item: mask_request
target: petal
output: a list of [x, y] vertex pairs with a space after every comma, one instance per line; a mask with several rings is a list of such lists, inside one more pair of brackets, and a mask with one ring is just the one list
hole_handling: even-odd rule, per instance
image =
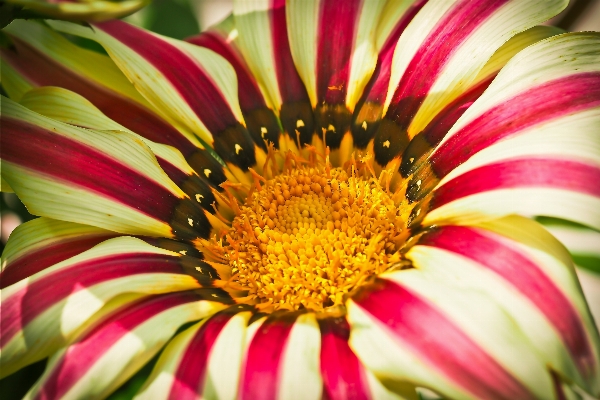
[[7, 93], [9, 97], [15, 100], [19, 100], [23, 94], [33, 88], [33, 83], [23, 76], [20, 73], [17, 69], [7, 62], [6, 57], [7, 50], [1, 47], [0, 48], [0, 54], [3, 56], [0, 59], [0, 68], [1, 66], [0, 74], [3, 90]]
[[2, 254], [2, 272], [0, 276], [0, 288], [5, 288], [40, 271], [89, 249], [99, 243], [117, 235], [113, 232], [91, 226], [55, 220], [42, 217], [21, 224], [13, 231]]
[[101, 227], [123, 233], [194, 239], [209, 234], [210, 226], [202, 209], [173, 183], [160, 168], [150, 150], [136, 137], [126, 132], [106, 133], [81, 129], [49, 119], [26, 109], [10, 100], [4, 99], [2, 120], [3, 126], [2, 144], [5, 150], [2, 155], [4, 168], [3, 175], [32, 213], [44, 216]]
[[24, 94], [20, 103], [31, 110], [53, 119], [84, 128], [103, 131], [121, 131], [128, 132], [136, 136], [146, 144], [155, 155], [160, 166], [174, 183], [182, 189], [190, 198], [195, 199], [197, 203], [209, 212], [214, 212], [211, 204], [216, 200], [210, 188], [211, 181], [204, 177], [199, 177], [194, 170], [187, 162], [180, 151], [171, 146], [153, 142], [140, 136], [121, 125], [111, 120], [91, 103], [79, 95], [66, 89], [54, 87], [43, 87], [34, 89]]
[[457, 223], [462, 224], [491, 219], [517, 213], [527, 215], [535, 213], [568, 219], [600, 229], [600, 187], [589, 182], [597, 182], [600, 178], [600, 159], [589, 162], [570, 159], [559, 155], [538, 156], [534, 155], [495, 162], [473, 169], [453, 179], [436, 189], [431, 200], [416, 206], [416, 213], [427, 211], [426, 215], [422, 222], [424, 225]]
[[286, 22], [286, 1], [274, 0], [261, 0], [252, 2], [240, 1], [234, 1], [234, 13], [235, 25], [238, 35], [236, 42], [269, 105], [279, 116], [284, 131], [290, 135], [293, 143], [297, 140], [296, 133], [301, 144], [310, 143], [314, 128], [314, 121], [309, 97], [293, 62], [288, 36], [288, 26]]
[[445, 397], [466, 399], [553, 398], [552, 382], [545, 366], [508, 314], [486, 296], [481, 290], [467, 290], [449, 285], [442, 278], [414, 269], [389, 274], [386, 279], [378, 279], [371, 288], [365, 289], [349, 302], [348, 308], [351, 331], [350, 345], [359, 357], [376, 376], [384, 381], [391, 387], [408, 383], [429, 388]]
[[175, 337], [169, 344], [162, 353], [145, 385], [139, 392], [135, 399], [154, 399], [158, 398], [179, 399], [213, 398], [226, 399], [236, 399], [243, 353], [243, 347], [246, 329], [251, 313], [235, 307], [223, 311], [206, 320], [198, 323]]
[[425, 162], [433, 150], [442, 140], [451, 128], [461, 116], [488, 87], [498, 73], [511, 58], [519, 52], [530, 45], [551, 36], [563, 33], [560, 29], [549, 26], [537, 26], [513, 37], [495, 52], [492, 57], [485, 65], [473, 82], [465, 89], [463, 93], [450, 103], [433, 118], [424, 129], [413, 138], [402, 155], [402, 161], [400, 171], [406, 178]]
[[0, 192], [13, 193], [14, 193], [14, 191], [10, 186], [4, 179], [4, 178], [0, 176]]
[[99, 21], [116, 18], [120, 18], [131, 14], [148, 4], [149, 0], [133, 0], [117, 1], [95, 0], [90, 1], [50, 0], [45, 1], [27, 0], [8, 0], [7, 2], [23, 7], [28, 11], [36, 13], [42, 16], [73, 21]]
[[[593, 226], [599, 226], [596, 186], [577, 179], [597, 179], [600, 149], [596, 132], [600, 123], [600, 75], [597, 49], [600, 44], [597, 34], [578, 33], [555, 36], [527, 48], [509, 62], [483, 96], [463, 115], [426, 162], [416, 171], [408, 186], [407, 197], [412, 201], [424, 198], [437, 185], [430, 209], [446, 206], [427, 215], [425, 224], [446, 219], [461, 220], [483, 218], [491, 214], [499, 216], [517, 212], [528, 214], [541, 214], [571, 219]], [[561, 207], [561, 202], [581, 200], [583, 208]], [[531, 175], [531, 170], [553, 164], [553, 176], [549, 177], [550, 170], [538, 170], [539, 175]], [[577, 173], [572, 183], [566, 173]], [[591, 214], [582, 215], [587, 208]]]
[[375, 33], [378, 20], [385, 1], [350, 1], [342, 4], [326, 0], [314, 1], [290, 1], [287, 7], [288, 24], [292, 53], [299, 72], [303, 79], [314, 107], [324, 102], [328, 104], [344, 104], [352, 111], [375, 67], [377, 59], [377, 51], [375, 47]]
[[266, 319], [259, 319], [250, 326], [247, 335], [247, 347], [240, 385], [240, 395], [242, 399], [271, 399], [275, 398], [296, 399], [316, 399], [321, 397], [322, 383], [319, 368], [320, 336], [318, 324], [313, 314], [304, 314], [300, 315], [289, 313], [279, 315], [274, 314]]
[[[187, 156], [195, 151], [200, 144], [193, 134], [178, 131], [156, 113], [160, 110], [155, 109], [142, 97], [109, 57], [74, 45], [58, 33], [39, 23], [16, 20], [3, 30], [10, 35], [14, 47], [0, 49], [2, 56], [2, 83], [11, 98], [19, 102], [22, 95], [32, 87], [43, 86], [58, 86], [74, 91], [90, 101], [111, 119], [156, 142], [172, 145], [180, 150]], [[6, 65], [11, 70], [4, 71]]]
[[[389, 87], [384, 108], [384, 120], [375, 135], [375, 154], [379, 165], [385, 165], [405, 149], [409, 140], [425, 128], [430, 121], [445, 107], [463, 93], [496, 50], [512, 36], [554, 16], [566, 6], [566, 0], [541, 1], [537, 0], [510, 2], [503, 0], [476, 0], [438, 1], [432, 0], [425, 5], [402, 34], [395, 50]], [[401, 142], [395, 146], [382, 146], [389, 142]]]
[[[514, 216], [498, 221], [492, 221], [485, 225], [485, 229], [472, 227], [445, 226], [425, 234], [407, 254], [417, 268], [444, 279], [447, 283], [467, 289], [485, 288], [486, 294], [490, 296], [508, 312], [544, 360], [554, 371], [594, 393], [600, 389], [600, 367], [598, 335], [584, 299], [572, 264], [562, 246], [536, 223], [523, 217]], [[550, 246], [555, 247], [554, 254], [548, 254], [543, 249]]]
[[317, 137], [321, 137], [322, 133], [326, 133], [326, 143], [333, 149], [341, 148], [340, 164], [344, 162], [352, 151], [352, 137], [349, 133], [352, 113], [377, 64], [376, 29], [385, 1], [373, 0], [354, 0], [341, 3], [332, 0], [301, 1], [289, 1], [286, 10], [291, 51], [295, 64], [308, 92], [312, 104], [315, 109], [315, 124]]
[[190, 37], [186, 41], [213, 51], [227, 60], [235, 70], [238, 83], [238, 95], [240, 106], [247, 128], [255, 142], [266, 150], [265, 140], [270, 141], [278, 145], [281, 133], [278, 120], [271, 106], [267, 106], [266, 100], [261, 91], [256, 80], [252, 75], [235, 41], [238, 35], [238, 30], [234, 25], [234, 19], [232, 14], [227, 19], [196, 36]]
[[[600, 45], [600, 34], [575, 33], [555, 36], [531, 46], [514, 58], [501, 72], [486, 92], [452, 128], [429, 160], [436, 164], [435, 171], [438, 176], [443, 177], [476, 153], [502, 139], [519, 134], [534, 126], [539, 129], [539, 125], [560, 122], [561, 118], [596, 108], [600, 105], [600, 73], [598, 49]], [[465, 149], [458, 149], [468, 143]]]
[[[388, 391], [360, 361], [349, 346], [348, 341], [350, 334], [350, 328], [347, 321], [343, 318], [328, 318], [319, 320], [319, 325], [321, 332], [321, 349], [320, 358], [324, 389], [324, 398], [333, 399], [400, 399], [400, 397]], [[412, 397], [417, 394], [411, 387]]]
[[143, 96], [158, 109], [162, 109], [175, 126], [185, 127], [214, 149], [230, 168], [238, 170], [242, 173], [257, 163], [256, 157], [261, 156], [245, 127], [237, 99], [237, 83], [234, 70], [225, 59], [210, 50], [148, 32], [121, 21], [111, 21], [94, 25], [92, 29], [62, 22], [51, 22], [55, 29], [82, 36], [100, 43], [123, 72], [134, 84]]
[[372, 76], [354, 113], [352, 129], [355, 146], [362, 149], [366, 147], [377, 129], [382, 116], [384, 103], [386, 98], [391, 72], [392, 62], [395, 46], [401, 34], [421, 8], [426, 4], [428, 0], [396, 0], [387, 2], [381, 15], [377, 30], [375, 43], [378, 50], [377, 64]]
[[44, 374], [25, 398], [62, 398], [66, 399], [87, 397], [100, 398], [105, 397], [121, 385], [157, 353], [182, 324], [210, 315], [224, 307], [220, 303], [204, 300], [202, 295], [194, 290], [152, 297], [121, 308], [99, 322], [85, 333], [74, 343], [58, 352], [52, 357]]
[[217, 277], [216, 272], [206, 264], [170, 251], [159, 249], [134, 238], [124, 237], [111, 239], [89, 250], [46, 269], [2, 290], [1, 316], [3, 332], [1, 340], [3, 365], [2, 374], [9, 374], [29, 363], [42, 359], [67, 342], [88, 319], [111, 299], [123, 293], [137, 293], [152, 294], [199, 288], [202, 284], [210, 286], [210, 280]]

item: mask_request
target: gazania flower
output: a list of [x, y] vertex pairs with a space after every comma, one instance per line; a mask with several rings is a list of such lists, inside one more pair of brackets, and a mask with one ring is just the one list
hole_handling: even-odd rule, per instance
[[[83, 26], [64, 22], [13, 22], [5, 31], [13, 43], [2, 51], [2, 85], [9, 97], [2, 104], [2, 188], [11, 188], [38, 218], [13, 232], [2, 259], [2, 375], [48, 357], [47, 368], [26, 398], [103, 398], [115, 390], [157, 355], [152, 372], [138, 392], [138, 398], [416, 398], [423, 388], [450, 399], [563, 399], [580, 390], [600, 395], [600, 341], [566, 249], [527, 215], [548, 215], [600, 229], [600, 34], [566, 33], [538, 25], [565, 8], [563, 0], [293, 1], [236, 1], [233, 17], [187, 42], [165, 38], [118, 21]], [[76, 47], [59, 31], [100, 42], [109, 56]]]

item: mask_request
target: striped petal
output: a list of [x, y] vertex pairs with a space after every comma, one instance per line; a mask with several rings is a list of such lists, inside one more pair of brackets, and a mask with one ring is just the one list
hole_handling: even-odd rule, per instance
[[107, 56], [78, 47], [53, 30], [39, 23], [17, 20], [2, 30], [10, 35], [12, 47], [0, 49], [2, 56], [2, 85], [12, 100], [20, 101], [22, 95], [33, 87], [42, 86], [59, 86], [75, 92], [86, 98], [110, 118], [155, 142], [168, 144], [177, 148], [187, 156], [194, 152], [200, 144], [193, 134], [179, 131], [158, 115], [156, 110], [147, 102]]
[[160, 168], [153, 155], [142, 141], [127, 132], [107, 133], [81, 129], [52, 120], [26, 109], [10, 100], [4, 99], [2, 120], [3, 126], [2, 144], [3, 148], [3, 176], [27, 206], [32, 213], [68, 221], [89, 224], [123, 233], [192, 239], [209, 234], [210, 225], [202, 208], [177, 187]]
[[472, 83], [465, 89], [463, 93], [450, 103], [434, 117], [422, 131], [412, 138], [408, 146], [402, 154], [400, 171], [404, 177], [408, 177], [425, 162], [433, 150], [442, 140], [451, 128], [462, 115], [487, 88], [499, 72], [513, 56], [530, 45], [546, 38], [563, 33], [560, 29], [549, 26], [537, 26], [515, 36], [498, 49], [486, 64]]
[[[600, 122], [600, 72], [598, 68], [600, 36], [593, 33], [576, 33], [555, 36], [527, 48], [509, 62], [486, 92], [459, 120], [429, 158], [415, 173], [408, 186], [407, 197], [412, 201], [424, 198], [437, 185], [436, 189], [418, 210], [430, 210], [423, 221], [424, 224], [472, 221], [515, 213], [546, 215], [569, 219], [594, 227], [600, 227], [599, 187], [589, 182], [597, 182], [600, 176], [600, 144], [597, 132]], [[568, 206], [575, 203], [578, 207]]]
[[140, 293], [147, 294], [162, 293], [199, 288], [203, 285], [210, 285], [210, 280], [217, 277], [216, 272], [204, 262], [151, 246], [138, 239], [123, 237], [108, 240], [83, 253], [59, 263], [2, 290], [1, 316], [3, 331], [0, 341], [2, 349], [2, 374], [7, 375], [24, 366], [47, 356], [68, 342], [83, 324], [111, 299], [123, 293]]
[[368, 1], [360, 0], [346, 1], [342, 3], [331, 0], [322, 0], [306, 1], [288, 1], [286, 12], [291, 51], [295, 64], [308, 92], [312, 104], [315, 109], [315, 122], [316, 134], [321, 138], [322, 132], [326, 134], [326, 143], [333, 149], [342, 148], [341, 153], [351, 153], [352, 139], [350, 132], [351, 115], [376, 66], [377, 61], [376, 34], [377, 26], [385, 1], [373, 0]]
[[191, 199], [195, 199], [198, 204], [210, 212], [214, 212], [211, 204], [216, 200], [210, 188], [211, 182], [205, 177], [198, 176], [195, 171], [187, 162], [180, 151], [171, 146], [153, 142], [140, 136], [121, 125], [111, 120], [91, 103], [79, 95], [66, 89], [54, 87], [43, 87], [34, 89], [24, 94], [20, 103], [31, 110], [53, 119], [73, 125], [89, 129], [104, 131], [121, 131], [128, 132], [136, 136], [146, 144], [155, 155], [160, 166], [174, 183], [182, 189]]
[[385, 118], [375, 135], [374, 147], [376, 159], [380, 165], [385, 165], [404, 151], [410, 139], [422, 131], [437, 114], [464, 92], [496, 50], [514, 34], [532, 27], [554, 16], [564, 8], [567, 2], [563, 0], [535, 0], [514, 2], [505, 0], [459, 0], [453, 1], [433, 0], [428, 2], [414, 18], [402, 34], [395, 48], [390, 80], [383, 113]]
[[226, 60], [210, 50], [184, 42], [154, 34], [120, 21], [112, 21], [93, 25], [92, 29], [62, 22], [51, 22], [52, 26], [59, 30], [82, 36], [100, 43], [123, 72], [134, 84], [143, 96], [157, 108], [163, 110], [172, 123], [196, 134], [200, 140], [214, 148], [217, 154], [227, 163], [228, 167], [243, 175], [248, 167], [255, 166], [257, 159], [264, 160], [265, 155], [254, 143], [245, 127], [237, 96], [237, 82], [234, 70]]
[[314, 120], [309, 97], [292, 60], [288, 35], [288, 26], [286, 22], [286, 2], [279, 0], [262, 0], [253, 2], [241, 1], [234, 1], [234, 13], [235, 27], [238, 34], [236, 42], [250, 70], [254, 76], [269, 106], [278, 114], [284, 131], [290, 135], [294, 144], [297, 139], [303, 144], [310, 143], [314, 129]]
[[56, 353], [50, 360], [46, 371], [25, 397], [27, 399], [70, 399], [86, 397], [99, 398], [105, 397], [121, 385], [157, 353], [182, 324], [210, 315], [223, 308], [223, 304], [208, 300], [200, 291], [187, 291], [152, 297], [118, 309], [80, 336], [76, 342]]
[[300, 314], [287, 313], [283, 314], [273, 314], [266, 318], [259, 319], [249, 326], [246, 336], [245, 360], [243, 364], [240, 385], [240, 399], [273, 399], [277, 398], [292, 399], [316, 399], [321, 398], [323, 384], [319, 369], [320, 336], [319, 327], [313, 314]]
[[191, 43], [211, 50], [226, 59], [235, 70], [238, 83], [238, 96], [241, 110], [249, 132], [256, 143], [266, 151], [265, 141], [270, 141], [279, 146], [281, 132], [278, 119], [272, 107], [268, 106], [266, 100], [261, 91], [256, 80], [252, 75], [235, 41], [238, 35], [238, 31], [234, 24], [234, 17], [230, 16], [222, 22], [208, 30], [185, 40]]
[[104, 20], [123, 17], [133, 13], [148, 4], [149, 0], [130, 0], [120, 1], [102, 0], [80, 1], [66, 0], [9, 0], [6, 2], [20, 7], [24, 7], [25, 11], [33, 14], [26, 14], [29, 19], [32, 15], [74, 21], [102, 21]]
[[[354, 353], [348, 343], [350, 328], [347, 321], [343, 318], [328, 318], [319, 320], [319, 325], [321, 332], [321, 374], [323, 378], [323, 397], [329, 399], [400, 399], [401, 397], [387, 390], [361, 362]], [[408, 387], [406, 395], [410, 398], [416, 396], [415, 387]]]
[[420, 9], [426, 4], [428, 0], [390, 0], [386, 4], [377, 27], [376, 39], [375, 43], [378, 50], [377, 64], [372, 76], [354, 112], [353, 118], [352, 131], [355, 146], [361, 149], [366, 148], [379, 126], [383, 112], [383, 106], [386, 99], [391, 72], [394, 50], [400, 36]]
[[2, 271], [0, 275], [0, 288], [3, 289], [38, 272], [87, 250], [99, 243], [115, 236], [114, 232], [95, 227], [41, 217], [19, 225], [12, 233], [3, 252], [1, 261]]
[[525, 218], [515, 216], [476, 227], [444, 226], [425, 234], [407, 254], [417, 268], [449, 284], [469, 290], [476, 290], [484, 286], [487, 295], [508, 312], [546, 364], [561, 376], [597, 395], [600, 390], [600, 344], [597, 331], [585, 301], [569, 256], [565, 249], [538, 224]]
[[359, 357], [375, 375], [390, 387], [412, 385], [421, 386], [433, 389], [444, 397], [466, 399], [532, 399], [536, 398], [553, 399], [552, 381], [546, 367], [506, 312], [480, 291], [460, 289], [449, 285], [443, 280], [414, 269], [389, 276], [385, 279], [378, 279], [370, 289], [366, 289], [349, 303], [349, 318], [352, 329], [350, 344]]
[[243, 348], [247, 324], [252, 313], [238, 306], [225, 310], [206, 320], [201, 321], [175, 337], [163, 351], [144, 387], [139, 392], [135, 399], [194, 399], [205, 398], [236, 399], [243, 355]]

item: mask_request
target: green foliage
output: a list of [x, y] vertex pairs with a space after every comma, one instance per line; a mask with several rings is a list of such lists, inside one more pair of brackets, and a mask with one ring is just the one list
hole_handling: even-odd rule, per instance
[[199, 33], [199, 26], [194, 14], [193, 8], [188, 0], [154, 0], [150, 5], [128, 18], [127, 21], [131, 22], [157, 33], [170, 37], [178, 39], [183, 39], [192, 35]]

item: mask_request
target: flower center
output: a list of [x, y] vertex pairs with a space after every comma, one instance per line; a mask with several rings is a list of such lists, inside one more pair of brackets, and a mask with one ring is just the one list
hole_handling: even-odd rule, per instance
[[223, 240], [210, 242], [210, 252], [220, 258], [231, 270], [230, 284], [243, 295], [238, 301], [254, 304], [263, 311], [310, 309], [316, 311], [344, 303], [346, 295], [370, 278], [383, 272], [401, 260], [400, 250], [408, 233], [406, 227], [407, 209], [396, 202], [393, 195], [373, 176], [365, 177], [337, 168], [332, 169], [318, 164], [291, 169], [269, 180], [248, 196]]

